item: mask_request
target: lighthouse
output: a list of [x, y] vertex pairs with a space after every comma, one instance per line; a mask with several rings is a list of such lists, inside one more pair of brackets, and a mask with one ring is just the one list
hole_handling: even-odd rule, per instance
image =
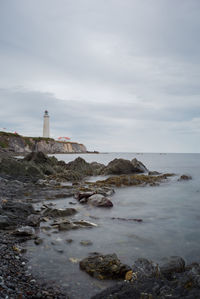
[[48, 138], [50, 137], [49, 122], [49, 115], [47, 110], [46, 109], [44, 114], [43, 129], [43, 136], [44, 138]]

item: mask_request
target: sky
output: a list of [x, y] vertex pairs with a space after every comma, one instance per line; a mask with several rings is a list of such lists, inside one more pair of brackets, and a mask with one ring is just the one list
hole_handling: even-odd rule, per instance
[[4, 0], [0, 1], [0, 127], [27, 136], [42, 136], [43, 119], [44, 109], [49, 111], [51, 137], [68, 136], [71, 140], [85, 144], [88, 150], [128, 152], [179, 152], [200, 153], [200, 5], [200, 0]]

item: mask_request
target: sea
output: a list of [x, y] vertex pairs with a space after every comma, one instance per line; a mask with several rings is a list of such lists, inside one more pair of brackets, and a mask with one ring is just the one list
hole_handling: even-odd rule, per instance
[[[88, 298], [115, 283], [111, 281], [98, 281], [79, 269], [79, 261], [94, 252], [105, 254], [115, 253], [122, 262], [133, 266], [135, 259], [143, 257], [159, 263], [163, 257], [174, 256], [182, 256], [187, 263], [200, 262], [200, 154], [144, 153], [100, 153], [98, 154], [65, 154], [55, 155], [57, 159], [69, 162], [80, 156], [88, 162], [94, 161], [105, 164], [116, 158], [132, 159], [136, 158], [144, 164], [149, 170], [164, 173], [175, 173], [175, 175], [158, 186], [132, 187], [115, 188], [115, 193], [112, 197], [113, 208], [105, 209], [78, 204], [73, 197], [65, 198], [51, 201], [59, 208], [74, 207], [79, 211], [74, 217], [78, 219], [83, 219], [98, 224], [96, 228], [74, 230], [56, 233], [51, 230], [47, 232], [41, 230], [40, 237], [45, 241], [37, 247], [32, 240], [27, 242], [27, 255], [29, 259], [29, 269], [38, 277], [44, 278], [49, 282], [59, 284], [63, 287], [71, 299]], [[177, 181], [181, 174], [191, 175], [193, 180], [185, 181]], [[127, 221], [111, 218], [142, 219], [142, 222]], [[88, 240], [93, 243], [88, 246], [82, 246], [79, 242]], [[86, 180], [95, 181], [101, 177], [91, 177]], [[73, 207], [70, 202], [77, 203]], [[71, 244], [66, 240], [72, 239]]]

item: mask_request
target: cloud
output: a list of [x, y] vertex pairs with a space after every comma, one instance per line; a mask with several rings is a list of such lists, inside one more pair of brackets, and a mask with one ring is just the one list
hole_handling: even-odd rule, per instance
[[200, 0], [174, 0], [173, 4], [167, 0], [158, 1], [154, 0], [129, 0], [125, 1], [117, 0], [100, 1], [96, 0], [61, 0], [57, 2], [53, 0], [14, 0], [10, 1], [2, 0], [0, 4], [0, 103], [3, 108], [0, 112], [2, 126], [15, 128], [26, 135], [41, 135], [42, 121], [42, 114], [45, 109], [49, 110], [51, 118], [51, 132], [53, 136], [69, 135], [93, 149], [105, 150], [142, 151], [200, 151], [200, 143], [196, 144], [199, 132], [198, 119], [200, 107], [199, 99], [200, 93], [199, 83], [200, 67], [200, 44], [198, 38], [200, 26]]

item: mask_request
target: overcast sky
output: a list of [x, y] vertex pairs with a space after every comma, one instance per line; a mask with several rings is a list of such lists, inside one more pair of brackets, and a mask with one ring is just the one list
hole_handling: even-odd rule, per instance
[[29, 136], [42, 136], [43, 114], [45, 109], [49, 110], [51, 136], [55, 138], [68, 135], [74, 141], [84, 143], [89, 150], [143, 152], [200, 152], [200, 0], [0, 0], [0, 127]]

